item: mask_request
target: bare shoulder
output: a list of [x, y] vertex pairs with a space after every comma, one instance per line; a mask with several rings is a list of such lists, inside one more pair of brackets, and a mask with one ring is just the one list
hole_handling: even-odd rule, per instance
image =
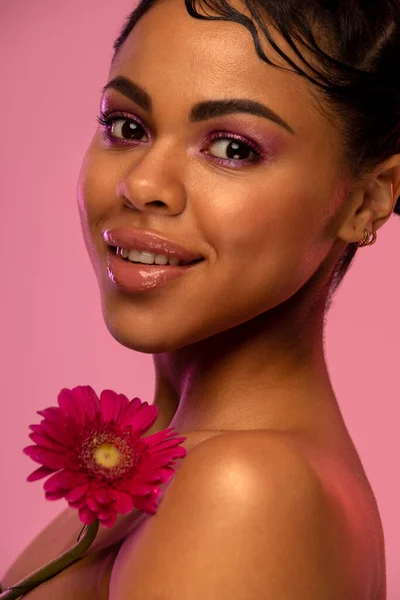
[[196, 489], [199, 501], [215, 497], [214, 486], [223, 489], [227, 487], [234, 493], [236, 502], [242, 501], [247, 505], [259, 496], [265, 502], [265, 493], [274, 490], [274, 495], [267, 493], [270, 502], [278, 498], [281, 492], [285, 492], [285, 498], [288, 502], [293, 494], [312, 494], [315, 501], [323, 497], [321, 481], [309, 462], [289, 436], [258, 430], [256, 431], [233, 431], [209, 438], [191, 451], [182, 463], [175, 477], [175, 491], [182, 486], [182, 491], [188, 491], [191, 487], [196, 488], [196, 483], [203, 483], [201, 495]]
[[362, 597], [353, 580], [346, 550], [346, 532], [340, 523], [318, 475], [296, 445], [287, 436], [271, 435], [262, 431], [225, 433], [208, 439], [191, 450], [182, 462], [164, 495], [156, 514], [141, 524], [135, 534], [125, 540], [114, 564], [110, 588], [110, 600], [143, 598], [173, 600], [181, 597], [237, 600], [244, 598], [251, 600], [269, 595], [277, 600], [293, 599], [306, 600], [356, 600]]

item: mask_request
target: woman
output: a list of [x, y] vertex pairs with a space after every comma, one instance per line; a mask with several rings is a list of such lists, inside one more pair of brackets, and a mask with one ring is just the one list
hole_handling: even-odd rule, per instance
[[[375, 242], [377, 230], [400, 208], [399, 95], [400, 5], [393, 0], [369, 3], [303, 3], [287, 0], [196, 6], [176, 0], [146, 1], [129, 16], [117, 43], [107, 83], [102, 93], [100, 123], [83, 163], [78, 186], [78, 202], [85, 241], [98, 279], [105, 322], [111, 334], [124, 346], [155, 355], [157, 421], [149, 434], [173, 425], [186, 439], [187, 454], [164, 494], [156, 515], [137, 523], [138, 512], [122, 518], [111, 531], [102, 530], [85, 558], [28, 594], [29, 599], [166, 599], [383, 600], [386, 596], [384, 542], [378, 509], [369, 483], [339, 409], [324, 357], [323, 326], [332, 297], [359, 246]], [[81, 526], [75, 513], [67, 510], [36, 539], [2, 580], [5, 588], [73, 544]]]

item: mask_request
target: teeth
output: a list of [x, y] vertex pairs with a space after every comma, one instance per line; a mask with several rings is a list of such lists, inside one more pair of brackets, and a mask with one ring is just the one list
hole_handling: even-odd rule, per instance
[[161, 254], [157, 254], [156, 253], [154, 262], [157, 264], [162, 265], [164, 265], [168, 263], [168, 257], [165, 255]]
[[119, 254], [124, 258], [128, 258], [132, 262], [138, 262], [149, 265], [151, 264], [164, 265], [169, 264], [175, 266], [181, 264], [187, 264], [187, 261], [180, 261], [177, 257], [164, 255], [165, 254], [156, 254], [146, 251], [140, 251], [135, 249], [129, 250], [122, 248], [117, 248], [117, 254]]
[[[134, 260], [145, 264], [152, 264], [154, 263], [155, 255], [156, 254], [145, 251], [137, 252], [138, 251], [132, 251], [129, 253], [129, 258], [130, 260]], [[133, 256], [133, 252], [135, 252], [138, 254], [138, 258], [131, 258], [131, 252]]]
[[133, 249], [128, 252], [128, 256], [130, 261], [135, 261], [136, 263], [139, 259], [139, 256], [140, 254], [138, 250]]

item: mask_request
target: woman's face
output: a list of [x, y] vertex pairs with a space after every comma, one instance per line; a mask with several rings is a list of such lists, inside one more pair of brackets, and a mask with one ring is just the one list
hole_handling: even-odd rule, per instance
[[[108, 82], [120, 76], [147, 90], [152, 110], [110, 86], [101, 97], [101, 110], [121, 112], [107, 128], [99, 125], [83, 162], [78, 185], [78, 202], [85, 241], [99, 283], [104, 317], [110, 333], [125, 346], [144, 352], [162, 352], [183, 347], [254, 318], [291, 297], [320, 266], [329, 253], [336, 238], [331, 224], [343, 201], [344, 180], [337, 165], [339, 153], [338, 131], [318, 111], [305, 78], [269, 65], [257, 57], [250, 33], [237, 23], [196, 20], [187, 14], [183, 1], [164, 0], [143, 16], [127, 39], [111, 69]], [[152, 286], [152, 274], [148, 275], [149, 286], [145, 290], [128, 291], [113, 280], [107, 265], [110, 250], [102, 235], [106, 230], [124, 226], [148, 231], [177, 243], [204, 258], [180, 276], [161, 285]], [[234, 99], [256, 102], [268, 107], [286, 126], [264, 116], [246, 112], [214, 113], [210, 110], [195, 110], [196, 119], [190, 119], [193, 107], [199, 103]], [[265, 52], [276, 64], [288, 65], [264, 45]], [[290, 55], [286, 45], [277, 37], [282, 48]], [[161, 269], [155, 265], [143, 269]]]

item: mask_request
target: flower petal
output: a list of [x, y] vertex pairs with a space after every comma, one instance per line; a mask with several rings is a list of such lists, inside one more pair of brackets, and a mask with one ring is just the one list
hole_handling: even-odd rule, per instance
[[96, 501], [96, 499], [90, 496], [86, 496], [86, 504], [89, 509], [97, 514], [103, 510], [104, 510], [104, 507]]
[[61, 470], [54, 474], [46, 481], [44, 485], [44, 489], [49, 492], [55, 492], [63, 490], [66, 491], [80, 485], [84, 485], [87, 481], [87, 476], [80, 472], [73, 472], [66, 470]]
[[73, 444], [73, 439], [69, 432], [69, 423], [65, 420], [61, 423], [57, 423], [49, 421], [43, 420], [39, 426], [42, 435], [46, 434], [45, 435], [56, 443], [61, 444], [68, 448]]
[[40, 463], [44, 466], [50, 469], [56, 470], [63, 469], [65, 462], [65, 457], [62, 455], [47, 449], [42, 448], [38, 446], [29, 446], [25, 448], [24, 447], [23, 452], [36, 462]]
[[42, 435], [38, 433], [33, 432], [29, 436], [30, 439], [36, 444], [42, 447], [47, 448], [51, 450], [54, 450], [59, 453], [62, 452], [62, 447], [60, 446], [54, 441], [50, 439], [45, 435]]
[[143, 437], [142, 441], [144, 442], [150, 447], [157, 445], [163, 441], [170, 438], [170, 437], [176, 435], [172, 431], [173, 428], [169, 428], [150, 435], [146, 437]]
[[74, 400], [74, 404], [76, 409], [79, 414], [79, 419], [81, 423], [86, 423], [87, 412], [85, 409], [87, 402], [87, 394], [85, 388], [82, 386], [77, 386], [70, 390], [70, 394]]
[[122, 429], [123, 428], [130, 424], [132, 420], [140, 408], [142, 403], [140, 399], [136, 397], [129, 402], [129, 404], [123, 413], [121, 412], [119, 420], [119, 423]]
[[59, 424], [62, 424], [64, 419], [63, 413], [59, 407], [49, 407], [36, 413], [43, 417], [46, 420]]
[[77, 502], [78, 500], [82, 500], [89, 488], [89, 483], [84, 483], [86, 484], [79, 485], [69, 490], [65, 495], [66, 500], [71, 504], [73, 502]]
[[100, 412], [100, 401], [94, 389], [90, 386], [84, 386], [84, 388], [86, 399], [86, 408], [88, 412], [88, 417], [92, 415], [93, 420]]
[[84, 423], [83, 419], [84, 417], [84, 411], [79, 405], [76, 399], [69, 389], [63, 388], [58, 395], [58, 403], [63, 413], [67, 416], [73, 421], [77, 423]]
[[108, 422], [115, 418], [115, 415], [118, 415], [120, 407], [120, 401], [117, 394], [111, 390], [102, 390], [100, 397], [100, 403], [102, 416], [104, 421]]
[[160, 468], [159, 470], [149, 471], [145, 470], [135, 475], [134, 482], [135, 484], [138, 483], [145, 485], [151, 485], [161, 483], [163, 478], [162, 470]]
[[110, 528], [115, 524], [117, 514], [115, 513], [117, 512], [113, 512], [109, 518], [109, 519], [106, 520], [100, 519], [100, 521], [103, 527]]
[[108, 488], [101, 488], [97, 489], [92, 486], [91, 492], [93, 497], [101, 504], [106, 505], [110, 503], [112, 498], [111, 499], [111, 494]]
[[31, 424], [33, 425], [29, 425], [29, 429], [33, 432], [35, 432], [39, 433], [43, 430], [41, 430], [41, 426], [37, 424]]
[[130, 419], [128, 423], [126, 420], [123, 422], [132, 427], [132, 432], [140, 432], [140, 434], [145, 432], [154, 424], [157, 419], [158, 413], [158, 407], [155, 405], [150, 405], [146, 402], [142, 404], [142, 405], [132, 419]]
[[82, 522], [86, 525], [89, 525], [93, 523], [96, 519], [96, 514], [87, 508], [82, 508], [84, 509], [79, 509], [79, 517]]
[[152, 499], [157, 501], [162, 494], [162, 492], [159, 486], [153, 486], [152, 489]]
[[86, 508], [86, 501], [84, 497], [75, 501], [68, 501], [69, 506], [72, 508], [79, 509]]
[[99, 401], [98, 397], [96, 393], [91, 386], [77, 386], [72, 389], [73, 395], [77, 400], [85, 415], [85, 422], [90, 422], [94, 420], [99, 412]]
[[165, 450], [164, 452], [159, 452], [153, 455], [153, 454], [145, 461], [142, 464], [140, 468], [141, 471], [150, 470], [155, 470], [162, 467], [169, 465], [175, 458], [183, 458], [186, 454], [186, 449], [180, 446]]
[[185, 438], [187, 437], [176, 437], [178, 438], [168, 439], [162, 442], [156, 446], [153, 446], [151, 450], [152, 454], [158, 453], [160, 452], [168, 449], [177, 446], [187, 439]]
[[126, 395], [122, 394], [119, 394], [120, 402], [120, 410], [118, 416], [118, 418], [122, 417], [129, 405], [129, 400]]
[[124, 489], [132, 496], [144, 496], [148, 495], [151, 491], [152, 486], [152, 482], [150, 483], [146, 483], [139, 481], [135, 478], [128, 484], [127, 482], [124, 486]]
[[110, 520], [113, 516], [114, 514], [116, 517], [116, 512], [114, 507], [110, 506], [98, 513], [97, 516], [101, 521], [106, 521]]
[[165, 466], [156, 470], [150, 470], [148, 471], [146, 466], [143, 470], [135, 479], [135, 481], [139, 481], [146, 484], [163, 483], [168, 482], [175, 473], [175, 469], [169, 466]]
[[49, 492], [47, 492], [46, 491], [45, 496], [46, 499], [51, 501], [58, 500], [65, 497], [64, 493], [60, 492], [53, 493]]
[[121, 411], [122, 405], [120, 395], [115, 393], [114, 395], [112, 419], [116, 422], [117, 422]]
[[42, 466], [31, 473], [27, 478], [27, 482], [32, 482], [43, 478], [46, 477], [51, 474], [54, 473], [54, 470], [50, 469], [47, 468]]
[[133, 501], [132, 497], [128, 494], [120, 491], [116, 493], [115, 504], [115, 510], [119, 513], [126, 514], [132, 511], [133, 507]]
[[135, 496], [134, 502], [134, 506], [138, 509], [149, 514], [153, 514], [156, 512], [157, 508], [157, 504], [147, 497], [141, 498], [136, 498]]

